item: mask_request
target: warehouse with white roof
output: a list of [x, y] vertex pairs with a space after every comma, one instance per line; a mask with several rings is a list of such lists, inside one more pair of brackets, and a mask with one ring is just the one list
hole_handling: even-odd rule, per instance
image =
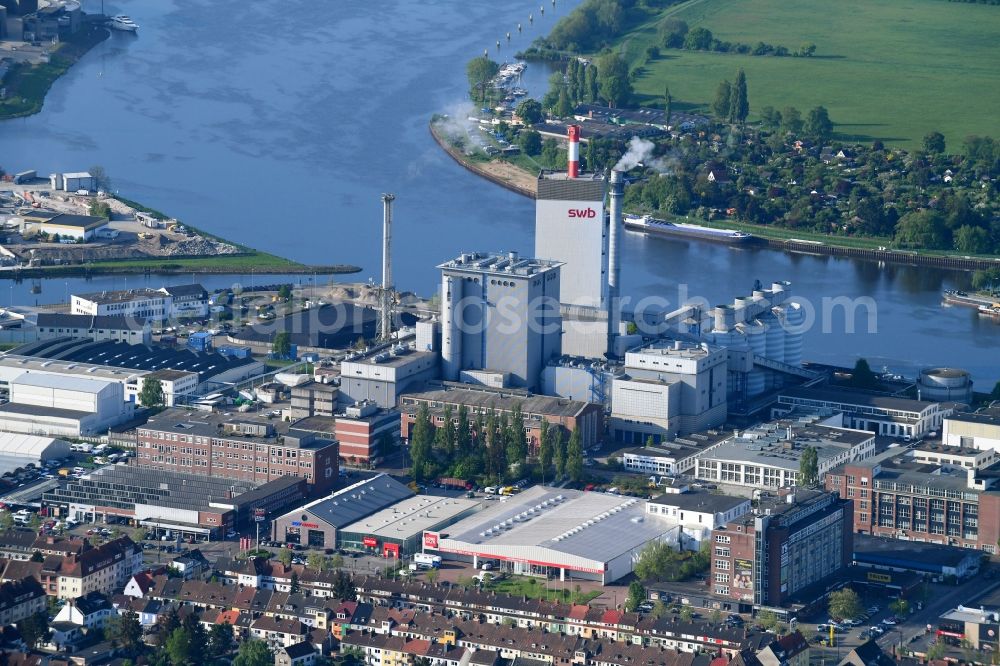
[[418, 495], [401, 501], [376, 513], [341, 528], [338, 535], [338, 542], [341, 547], [361, 549], [375, 552], [385, 557], [405, 557], [421, 550], [421, 540], [425, 531], [441, 530], [478, 511], [483, 503], [477, 500], [461, 498]]
[[68, 442], [58, 439], [27, 434], [0, 432], [0, 473], [12, 471], [31, 463], [38, 466], [45, 461], [52, 459], [58, 459], [69, 455], [71, 448]]
[[126, 421], [133, 417], [134, 406], [124, 402], [123, 386], [119, 383], [97, 379], [41, 373], [24, 372], [9, 383], [9, 402], [0, 406], [0, 431], [61, 437], [77, 437], [102, 433], [109, 427]]
[[641, 551], [650, 541], [664, 541], [676, 545], [680, 528], [676, 523], [646, 512], [644, 500], [623, 496], [536, 486], [522, 493], [495, 503], [442, 531], [428, 530], [424, 532], [424, 549], [444, 558], [471, 562], [477, 567], [484, 561], [498, 562], [500, 569], [526, 575], [596, 580], [606, 584], [630, 574]]

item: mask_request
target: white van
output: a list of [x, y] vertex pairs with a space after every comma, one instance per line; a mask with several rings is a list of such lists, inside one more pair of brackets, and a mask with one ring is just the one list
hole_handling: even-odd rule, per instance
[[413, 558], [414, 563], [418, 564], [427, 565], [436, 568], [440, 567], [442, 559], [439, 555], [433, 555], [425, 553], [416, 553]]
[[32, 514], [30, 511], [23, 509], [14, 513], [12, 517], [15, 523], [26, 524], [30, 521]]

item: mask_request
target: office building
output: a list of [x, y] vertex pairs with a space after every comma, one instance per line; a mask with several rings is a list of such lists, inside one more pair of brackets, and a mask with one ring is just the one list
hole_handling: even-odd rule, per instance
[[757, 509], [714, 530], [712, 536], [711, 584], [713, 596], [731, 604], [729, 608], [743, 613], [754, 609], [779, 607], [796, 598], [808, 601], [825, 593], [827, 583], [851, 564], [853, 552], [852, 503], [831, 493], [798, 489], [776, 498], [762, 499]]
[[332, 417], [337, 411], [339, 389], [336, 385], [313, 381], [309, 381], [302, 384], [291, 387], [290, 410], [291, 419], [296, 420], [313, 416], [321, 416]]
[[695, 473], [696, 479], [734, 486], [763, 489], [784, 488], [801, 485], [801, 457], [806, 448], [814, 449], [817, 457], [817, 478], [821, 481], [829, 471], [844, 463], [868, 459], [875, 454], [875, 433], [809, 422], [787, 420], [761, 424], [707, 448], [697, 458]]
[[420, 406], [426, 404], [429, 410], [433, 427], [443, 427], [445, 408], [450, 408], [453, 422], [457, 421], [459, 408], [463, 406], [468, 410], [470, 420], [476, 419], [476, 415], [494, 410], [498, 417], [504, 413], [509, 417], [516, 407], [520, 407], [524, 421], [529, 451], [537, 452], [542, 420], [561, 427], [568, 433], [580, 428], [582, 446], [586, 450], [597, 444], [603, 436], [603, 408], [597, 404], [538, 395], [512, 390], [496, 390], [483, 387], [465, 387], [450, 385], [402, 396], [400, 406], [402, 427], [401, 434], [404, 439], [408, 439]]
[[960, 461], [950, 457], [943, 461], [931, 450], [913, 457], [892, 449], [871, 459], [842, 465], [826, 475], [825, 487], [854, 503], [853, 530], [858, 533], [904, 540], [932, 542], [975, 549], [995, 555], [1000, 534], [1000, 495], [994, 490], [1000, 463], [994, 462], [981, 468], [967, 466], [976, 464], [975, 459], [983, 451], [943, 446], [941, 454], [967, 452], [970, 457]]
[[341, 464], [370, 467], [379, 464], [388, 451], [383, 448], [386, 444], [395, 445], [399, 438], [400, 430], [400, 412], [395, 409], [382, 409], [370, 401], [349, 406], [336, 416], [335, 437], [338, 442]]
[[440, 366], [438, 353], [429, 351], [420, 351], [404, 345], [399, 345], [370, 352], [349, 355], [340, 365], [340, 380], [338, 400], [342, 405], [370, 401], [385, 409], [391, 409], [397, 405], [400, 394], [440, 377]]
[[851, 428], [872, 431], [880, 435], [902, 438], [921, 438], [933, 431], [940, 431], [945, 417], [954, 413], [953, 405], [892, 396], [878, 395], [855, 390], [830, 387], [817, 388], [795, 387], [782, 390], [778, 398], [778, 403], [773, 409], [773, 414], [778, 415], [798, 407], [835, 410], [844, 413], [844, 424]]
[[464, 254], [439, 266], [442, 273], [441, 316], [442, 338], [442, 374], [445, 380], [457, 381], [463, 371], [483, 371], [508, 374], [510, 386], [534, 389], [540, 385], [542, 370], [549, 360], [561, 354], [561, 322], [559, 312], [560, 262], [523, 258], [512, 252], [503, 256], [478, 253]]
[[332, 418], [323, 423], [319, 416], [313, 418], [313, 426], [323, 431], [301, 429], [293, 424], [241, 415], [232, 415], [209, 412], [196, 412], [175, 408], [154, 415], [145, 425], [138, 427], [136, 464], [140, 467], [247, 481], [262, 484], [287, 475], [306, 478], [313, 494], [324, 494], [334, 487], [339, 473], [338, 448], [334, 439]]
[[202, 318], [208, 315], [208, 294], [200, 284], [174, 286], [157, 289], [148, 288], [114, 291], [108, 291], [71, 295], [71, 313], [96, 316], [113, 315], [159, 320], [186, 318]]
[[124, 389], [120, 383], [94, 379], [25, 372], [9, 383], [9, 402], [0, 405], [0, 431], [59, 437], [76, 437], [105, 433], [108, 428], [132, 419], [134, 407], [124, 401]]
[[137, 403], [144, 377], [152, 375], [161, 381], [166, 405], [173, 406], [175, 398], [194, 391], [198, 385], [198, 373], [163, 370], [158, 371], [126, 369], [102, 365], [17, 355], [12, 353], [0, 356], [0, 387], [8, 388], [15, 379], [26, 373], [59, 377], [91, 379], [120, 383], [123, 388], [125, 401]]
[[751, 511], [751, 500], [746, 497], [739, 497], [696, 490], [684, 485], [670, 486], [665, 493], [648, 501], [646, 505], [646, 513], [678, 525], [680, 529], [678, 544], [682, 549], [699, 550], [702, 543], [710, 537], [712, 530], [720, 528]]

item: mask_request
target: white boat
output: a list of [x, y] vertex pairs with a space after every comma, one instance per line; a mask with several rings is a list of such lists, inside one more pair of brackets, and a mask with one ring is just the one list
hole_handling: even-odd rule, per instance
[[112, 17], [109, 24], [111, 28], [121, 31], [137, 32], [138, 26], [131, 18], [125, 15], [117, 15]]

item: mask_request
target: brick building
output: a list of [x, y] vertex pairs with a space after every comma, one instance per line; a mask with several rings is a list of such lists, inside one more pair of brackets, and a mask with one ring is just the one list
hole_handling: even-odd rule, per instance
[[730, 522], [712, 533], [711, 585], [713, 595], [731, 602], [726, 609], [746, 612], [753, 608], [780, 607], [796, 596], [809, 596], [810, 588], [817, 587], [850, 565], [853, 553], [852, 503], [832, 493], [809, 490], [798, 490], [776, 498], [763, 499], [755, 511]]
[[333, 420], [314, 416], [306, 429], [272, 420], [215, 413], [192, 412], [180, 409], [169, 409], [155, 416], [138, 430], [136, 463], [139, 467], [242, 480], [262, 484], [287, 475], [303, 477], [308, 481], [314, 494], [327, 494], [334, 486], [339, 474], [338, 447], [334, 439]]
[[478, 414], [494, 410], [499, 414], [510, 414], [519, 405], [523, 415], [529, 448], [532, 452], [537, 450], [542, 420], [561, 426], [569, 433], [581, 428], [581, 440], [584, 450], [588, 449], [603, 439], [603, 406], [599, 404], [540, 395], [509, 389], [496, 390], [483, 387], [469, 388], [448, 384], [439, 389], [401, 395], [401, 435], [408, 440], [420, 405], [427, 404], [430, 410], [432, 423], [436, 428], [444, 425], [444, 408], [451, 406], [453, 422], [457, 422], [459, 407], [463, 405], [468, 409], [470, 421], [475, 420]]
[[[854, 504], [853, 532], [909, 540], [926, 541], [977, 549], [995, 555], [1000, 534], [1000, 492], [993, 490], [1000, 466], [989, 456], [989, 466], [977, 469], [974, 465], [984, 452], [978, 450], [944, 446], [936, 457], [931, 450], [914, 450], [911, 455], [894, 457], [885, 455], [869, 460], [846, 464], [828, 473], [825, 483], [827, 489], [837, 493]], [[960, 456], [963, 451], [970, 455]]]
[[394, 441], [399, 437], [400, 427], [400, 413], [393, 409], [383, 409], [373, 402], [354, 404], [346, 408], [343, 414], [336, 417], [335, 435], [340, 447], [340, 455], [342, 463], [354, 465], [375, 465], [380, 463], [386, 452], [381, 450], [380, 444], [386, 437]]

